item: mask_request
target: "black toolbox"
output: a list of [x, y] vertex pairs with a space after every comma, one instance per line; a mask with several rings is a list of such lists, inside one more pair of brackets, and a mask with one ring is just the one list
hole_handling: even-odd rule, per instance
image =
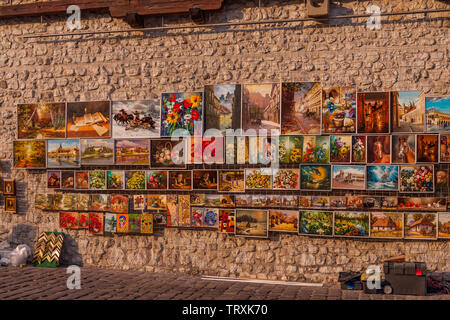
[[400, 263], [392, 262], [384, 262], [384, 270], [386, 283], [391, 286], [393, 290], [393, 294], [426, 296], [427, 292], [426, 273], [427, 275], [426, 264], [422, 262], [404, 262]]

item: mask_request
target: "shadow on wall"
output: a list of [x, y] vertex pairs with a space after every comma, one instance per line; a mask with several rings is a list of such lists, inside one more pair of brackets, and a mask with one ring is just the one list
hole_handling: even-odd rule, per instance
[[18, 224], [14, 225], [11, 232], [6, 238], [12, 248], [14, 248], [21, 244], [25, 244], [29, 246], [33, 253], [35, 246], [35, 242], [37, 238], [38, 227], [26, 224]]
[[78, 244], [76, 240], [70, 235], [66, 233], [64, 233], [64, 241], [62, 250], [60, 258], [60, 265], [66, 266], [71, 265], [83, 266], [81, 254], [79, 252]]

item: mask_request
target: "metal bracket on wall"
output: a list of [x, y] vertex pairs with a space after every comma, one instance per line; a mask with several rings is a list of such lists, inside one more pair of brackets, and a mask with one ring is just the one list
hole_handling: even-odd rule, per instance
[[306, 5], [307, 13], [308, 17], [316, 18], [318, 17], [322, 18], [324, 17], [328, 17], [329, 13], [329, 5], [330, 1], [328, 0], [306, 0]]

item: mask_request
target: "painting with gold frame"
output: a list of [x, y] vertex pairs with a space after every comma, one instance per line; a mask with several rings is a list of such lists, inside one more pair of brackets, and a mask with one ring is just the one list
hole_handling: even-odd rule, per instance
[[12, 213], [17, 213], [17, 198], [14, 196], [6, 196], [5, 199], [5, 212]]
[[15, 195], [15, 180], [6, 180], [6, 178], [3, 182], [3, 194], [6, 195]]

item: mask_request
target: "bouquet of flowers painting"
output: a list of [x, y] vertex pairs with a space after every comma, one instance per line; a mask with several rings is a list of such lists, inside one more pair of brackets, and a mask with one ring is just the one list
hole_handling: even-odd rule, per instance
[[202, 124], [203, 120], [202, 116], [203, 108], [203, 92], [191, 92], [189, 93], [163, 93], [161, 99], [161, 137], [170, 137], [178, 129], [185, 130], [192, 136], [201, 136], [203, 132]]
[[338, 236], [359, 237], [365, 237], [369, 236], [369, 227], [370, 221], [368, 212], [335, 212], [334, 230], [334, 234]]

